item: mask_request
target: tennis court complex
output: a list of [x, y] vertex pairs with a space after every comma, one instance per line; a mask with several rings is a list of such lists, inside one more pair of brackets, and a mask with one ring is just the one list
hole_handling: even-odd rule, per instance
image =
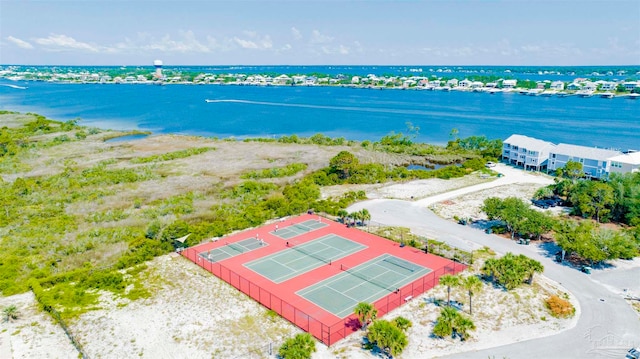
[[323, 228], [329, 225], [319, 220], [308, 220], [303, 222], [290, 225], [282, 228], [278, 228], [270, 233], [271, 234], [286, 240], [290, 239], [295, 237], [318, 229]]
[[359, 302], [374, 302], [391, 293], [399, 294], [401, 287], [429, 273], [431, 269], [416, 264], [389, 254], [385, 254], [352, 268], [341, 265], [342, 272], [296, 293], [301, 296], [339, 317], [343, 318], [351, 314]]
[[359, 302], [370, 302], [377, 310], [379, 318], [437, 285], [440, 275], [455, 274], [467, 267], [463, 264], [428, 253], [419, 248], [404, 246], [359, 229], [308, 212], [299, 216], [283, 218], [264, 225], [211, 240], [183, 250], [181, 255], [208, 271], [246, 295], [309, 333], [329, 346], [359, 329], [357, 318], [353, 312]]
[[216, 262], [224, 260], [229, 258], [234, 257], [240, 254], [254, 250], [269, 245], [266, 243], [256, 238], [250, 238], [237, 242], [231, 243], [227, 243], [223, 246], [209, 251], [200, 253], [200, 256], [204, 258], [209, 261]]
[[261, 258], [245, 264], [246, 267], [267, 278], [276, 283], [280, 283], [304, 273], [324, 265], [328, 265], [337, 260], [364, 249], [368, 247], [364, 245], [333, 234], [332, 234], [301, 244], [293, 244], [286, 249], [266, 257]]

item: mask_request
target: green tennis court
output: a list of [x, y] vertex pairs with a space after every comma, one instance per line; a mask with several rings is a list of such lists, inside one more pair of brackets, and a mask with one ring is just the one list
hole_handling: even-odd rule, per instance
[[388, 254], [380, 256], [353, 268], [341, 267], [343, 272], [295, 293], [339, 317], [343, 318], [351, 314], [358, 303], [363, 302], [373, 302], [393, 292], [430, 272], [430, 269]]
[[245, 264], [246, 267], [276, 283], [280, 283], [304, 273], [324, 265], [329, 265], [334, 261], [364, 249], [368, 247], [361, 244], [336, 235], [332, 234], [301, 244], [294, 244], [289, 248], [273, 254], [250, 262]]
[[238, 255], [247, 252], [263, 247], [268, 245], [268, 244], [256, 238], [250, 238], [237, 242], [231, 243], [227, 243], [222, 247], [217, 248], [209, 251], [200, 253], [200, 256], [211, 262], [216, 262], [224, 260]]
[[287, 240], [293, 238], [302, 234], [306, 233], [328, 226], [328, 224], [324, 223], [319, 220], [309, 220], [281, 228], [277, 228], [269, 233], [273, 235], [281, 238]]

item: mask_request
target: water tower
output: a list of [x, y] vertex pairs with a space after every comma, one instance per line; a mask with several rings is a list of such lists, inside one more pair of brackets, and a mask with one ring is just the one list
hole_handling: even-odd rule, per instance
[[156, 70], [155, 69], [155, 73], [154, 77], [159, 80], [163, 79], [162, 71], [162, 67], [163, 63], [161, 60], [155, 60], [153, 63]]

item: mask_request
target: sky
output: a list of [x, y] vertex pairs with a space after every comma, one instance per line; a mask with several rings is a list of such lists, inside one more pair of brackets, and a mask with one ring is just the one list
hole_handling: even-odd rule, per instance
[[0, 0], [0, 64], [49, 65], [151, 65], [156, 58], [168, 65], [526, 65], [534, 66], [640, 65], [640, 0], [514, 0], [384, 1], [366, 0], [354, 1], [332, 0], [247, 1], [205, 0], [196, 1], [116, 0], [50, 1]]

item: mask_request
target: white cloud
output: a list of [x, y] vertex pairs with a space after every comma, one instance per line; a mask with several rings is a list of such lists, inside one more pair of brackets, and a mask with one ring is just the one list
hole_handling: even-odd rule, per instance
[[313, 30], [312, 33], [310, 42], [313, 44], [324, 44], [333, 42], [334, 38], [330, 36], [322, 34], [317, 30]]
[[26, 49], [33, 49], [34, 47], [29, 42], [16, 38], [12, 36], [8, 36], [7, 39], [8, 40], [16, 45], [21, 48]]
[[[210, 47], [197, 40], [194, 33], [190, 31], [180, 31], [177, 39], [174, 39], [168, 34], [159, 39], [151, 38], [146, 40], [146, 34], [142, 34], [143, 41], [147, 41], [147, 44], [139, 45], [132, 44], [134, 49], [139, 48], [143, 50], [152, 50], [166, 52], [195, 53], [207, 53], [211, 52]], [[211, 38], [207, 39], [211, 42]]]
[[248, 40], [241, 39], [237, 37], [232, 38], [235, 42], [237, 44], [241, 47], [247, 49], [258, 49], [258, 45], [255, 42]]
[[292, 36], [293, 36], [295, 40], [301, 40], [303, 37], [301, 33], [297, 28], [293, 27], [291, 29]]
[[323, 46], [321, 47], [321, 51], [325, 54], [333, 54], [348, 55], [350, 52], [350, 48], [343, 45], [340, 45], [336, 46]]
[[45, 38], [38, 38], [33, 40], [38, 44], [43, 46], [49, 50], [55, 51], [76, 50], [91, 52], [100, 52], [101, 48], [93, 44], [78, 41], [71, 37], [65, 35], [57, 34], [52, 34]]
[[242, 38], [235, 36], [232, 39], [232, 41], [242, 48], [247, 49], [256, 49], [263, 50], [270, 49], [274, 46], [271, 38], [269, 35], [261, 36], [257, 33], [253, 31], [244, 31], [243, 33], [248, 38]]

